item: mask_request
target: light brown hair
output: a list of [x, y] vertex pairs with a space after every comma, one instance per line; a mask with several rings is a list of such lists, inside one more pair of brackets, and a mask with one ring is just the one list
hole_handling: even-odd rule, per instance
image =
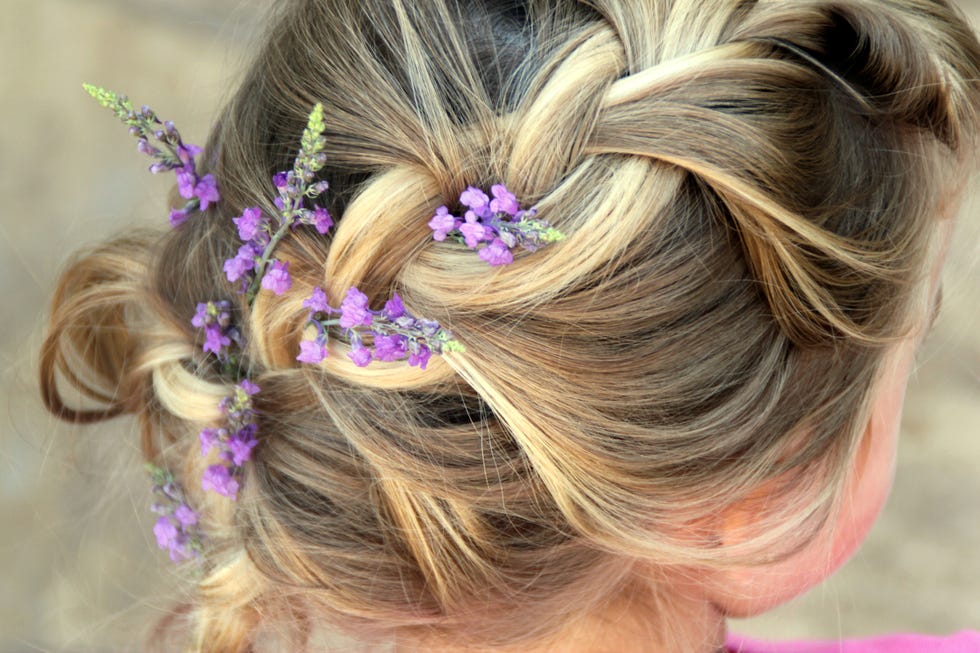
[[[231, 653], [261, 650], [260, 638], [281, 631], [295, 635], [294, 649], [321, 619], [368, 642], [429, 632], [462, 645], [517, 646], [548, 638], [578, 615], [629, 591], [634, 566], [720, 565], [757, 558], [793, 533], [810, 534], [831, 512], [863, 427], [868, 397], [886, 345], [910, 332], [915, 292], [923, 279], [940, 197], [973, 154], [980, 97], [980, 46], [961, 16], [945, 0], [668, 0], [518, 1], [297, 0], [277, 3], [264, 44], [213, 133], [204, 156], [222, 189], [221, 203], [171, 232], [129, 234], [77, 258], [60, 277], [41, 360], [41, 390], [51, 412], [78, 423], [138, 414], [146, 457], [174, 470], [204, 513], [208, 539], [199, 594], [175, 623], [188, 628], [188, 650]], [[327, 108], [328, 206], [338, 223], [327, 238], [301, 229], [284, 240], [277, 254], [291, 262], [295, 287], [280, 298], [265, 293], [247, 310], [221, 270], [238, 245], [232, 218], [253, 204], [273, 213], [271, 175], [290, 166], [307, 115], [316, 101]], [[426, 372], [400, 364], [353, 367], [340, 344], [318, 369], [295, 362], [306, 313], [300, 303], [320, 284], [335, 302], [354, 284], [379, 303], [396, 290], [413, 313], [441, 321], [467, 350], [434, 359]], [[233, 301], [245, 344], [245, 367], [259, 385], [260, 441], [237, 504], [203, 496], [197, 431], [221, 418], [217, 405], [232, 383], [206, 362], [190, 320], [198, 301]], [[568, 236], [564, 241], [494, 270], [462, 247], [433, 242], [426, 220], [467, 186], [503, 183]], [[684, 530], [771, 479], [788, 479], [786, 490], [748, 542], [732, 550]], [[68, 407], [59, 390], [59, 376], [102, 406]]]

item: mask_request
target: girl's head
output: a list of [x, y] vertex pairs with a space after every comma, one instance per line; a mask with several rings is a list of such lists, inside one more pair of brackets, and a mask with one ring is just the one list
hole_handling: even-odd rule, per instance
[[[123, 413], [139, 415], [146, 458], [174, 472], [201, 513], [207, 536], [199, 587], [174, 627], [187, 627], [198, 651], [248, 651], [283, 633], [302, 639], [325, 623], [365, 640], [528, 650], [557, 640], [577, 621], [642, 604], [653, 641], [669, 642], [701, 602], [720, 612], [751, 614], [808, 587], [854, 549], [887, 493], [889, 463], [909, 358], [933, 304], [947, 211], [972, 155], [980, 103], [980, 44], [945, 0], [492, 2], [305, 0], [279, 3], [263, 46], [211, 137], [203, 157], [221, 187], [221, 201], [168, 233], [129, 234], [79, 258], [62, 276], [43, 353], [42, 386], [50, 409], [70, 420], [92, 421]], [[291, 166], [310, 108], [325, 106], [329, 191], [321, 200], [337, 222], [329, 235], [300, 228], [279, 243], [276, 256], [290, 262], [293, 288], [246, 305], [221, 269], [240, 244], [232, 219], [252, 205], [274, 215], [272, 174]], [[312, 287], [323, 286], [335, 306], [355, 284], [377, 304], [397, 291], [410, 311], [446, 325], [467, 350], [432, 359], [427, 370], [398, 363], [355, 367], [342, 344], [316, 369], [295, 362]], [[202, 491], [199, 432], [222, 418], [217, 405], [234, 383], [200, 353], [201, 339], [188, 322], [201, 298], [230, 300], [243, 341], [242, 365], [258, 384], [259, 440], [236, 503]], [[563, 241], [493, 269], [462, 246], [433, 241], [427, 220], [467, 187], [503, 183], [565, 234]], [[66, 407], [58, 391], [58, 374], [105, 406], [95, 410]], [[788, 580], [783, 570], [802, 561], [817, 568]]]

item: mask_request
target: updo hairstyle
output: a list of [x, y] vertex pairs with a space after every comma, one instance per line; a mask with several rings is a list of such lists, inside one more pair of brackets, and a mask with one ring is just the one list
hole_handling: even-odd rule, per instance
[[[866, 421], [869, 396], [888, 346], [916, 329], [920, 292], [935, 237], [938, 207], [976, 145], [980, 47], [964, 20], [946, 0], [655, 0], [527, 1], [292, 0], [277, 2], [267, 34], [241, 87], [221, 113], [203, 157], [222, 188], [222, 201], [176, 230], [125, 236], [76, 258], [61, 276], [41, 360], [42, 391], [51, 411], [68, 420], [91, 423], [125, 413], [139, 416], [145, 457], [174, 471], [204, 513], [207, 542], [198, 592], [168, 626], [187, 633], [193, 652], [260, 651], [263, 637], [290, 631], [295, 651], [324, 622], [365, 641], [431, 635], [465, 645], [526, 647], [629, 590], [639, 570], [771, 560], [800, 546], [832, 514]], [[294, 287], [280, 298], [264, 292], [249, 310], [221, 270], [239, 245], [232, 219], [250, 205], [272, 214], [273, 174], [290, 166], [309, 110], [318, 101], [327, 109], [327, 207], [338, 224], [328, 237], [301, 228], [282, 241], [276, 255], [291, 262]], [[354, 284], [378, 303], [397, 291], [409, 309], [449, 327], [467, 351], [433, 358], [425, 372], [398, 362], [355, 367], [338, 341], [318, 369], [295, 362], [306, 314], [301, 302], [320, 284], [335, 303]], [[244, 366], [259, 385], [260, 440], [236, 503], [201, 492], [198, 431], [221, 418], [217, 405], [233, 385], [205, 356], [189, 318], [206, 298], [231, 301], [244, 336]], [[426, 220], [466, 188], [502, 182], [566, 235], [566, 240], [493, 269], [460, 245], [434, 242]], [[691, 529], [768, 482], [778, 487], [750, 533], [732, 546]], [[65, 405], [58, 378], [99, 403], [97, 409]]]

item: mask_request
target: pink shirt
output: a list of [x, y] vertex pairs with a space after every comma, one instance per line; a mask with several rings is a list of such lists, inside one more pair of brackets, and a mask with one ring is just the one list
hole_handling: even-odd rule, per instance
[[751, 639], [730, 633], [727, 639], [726, 646], [731, 653], [980, 653], [980, 632], [970, 631], [963, 631], [948, 637], [939, 637], [905, 634], [884, 636], [865, 639], [857, 639], [834, 641], [799, 641], [767, 642]]

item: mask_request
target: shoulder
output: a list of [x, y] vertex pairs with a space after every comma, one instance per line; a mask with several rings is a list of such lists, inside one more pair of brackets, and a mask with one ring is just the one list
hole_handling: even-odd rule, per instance
[[980, 653], [980, 632], [972, 631], [963, 631], [947, 637], [906, 634], [888, 635], [864, 639], [854, 639], [834, 641], [799, 641], [767, 642], [730, 634], [725, 645], [730, 653]]

